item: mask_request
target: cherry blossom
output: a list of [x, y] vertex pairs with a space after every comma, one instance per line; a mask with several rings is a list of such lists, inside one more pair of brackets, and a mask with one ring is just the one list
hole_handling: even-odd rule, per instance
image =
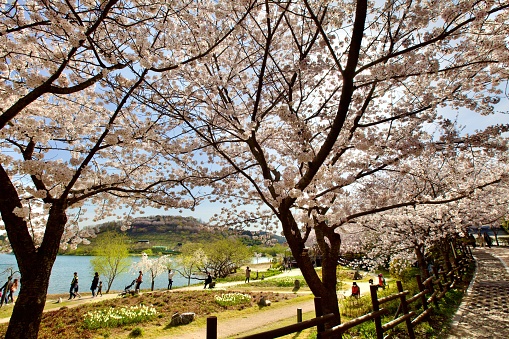
[[[192, 146], [198, 138], [202, 144], [200, 152], [208, 154], [206, 163], [186, 162], [212, 185], [211, 198], [228, 206], [212, 220], [218, 224], [244, 226], [270, 219], [280, 226], [311, 290], [326, 301], [325, 310], [339, 315], [336, 292], [336, 263], [343, 242], [340, 230], [345, 225], [362, 225], [363, 218], [424, 205], [448, 207], [481, 189], [506, 179], [501, 171], [476, 173], [477, 162], [458, 160], [482, 152], [487, 165], [507, 162], [502, 153], [507, 149], [507, 141], [501, 135], [509, 130], [507, 125], [495, 125], [468, 135], [461, 133], [458, 125], [439, 114], [444, 110], [490, 115], [500, 109], [500, 101], [507, 102], [500, 85], [507, 81], [507, 5], [493, 2], [478, 4], [470, 1], [452, 2], [312, 2], [304, 0], [290, 3], [267, 2], [262, 6], [256, 7], [236, 31], [225, 40], [219, 52], [208, 55], [199, 64], [180, 67], [181, 81], [154, 83], [152, 109], [184, 122], [186, 131], [194, 136]], [[306, 242], [312, 232], [323, 257], [322, 277], [317, 275], [305, 250]], [[177, 92], [186, 100], [172, 102], [169, 98]], [[454, 213], [453, 222], [462, 217]], [[404, 188], [395, 190], [403, 181]]]
[[[149, 109], [145, 101], [150, 100], [145, 94], [154, 80], [179, 78], [178, 67], [193, 64], [216, 49], [247, 15], [254, 4], [249, 1], [237, 2], [195, 1], [165, 1], [159, 2], [119, 0], [93, 1], [27, 1], [2, 3], [0, 25], [0, 183], [2, 190], [0, 213], [21, 273], [21, 288], [5, 338], [36, 338], [52, 266], [60, 246], [75, 246], [91, 235], [91, 230], [80, 230], [80, 224], [91, 205], [94, 210], [94, 221], [116, 215], [117, 210], [125, 208], [127, 226], [130, 214], [149, 206], [192, 208], [201, 200], [200, 194], [193, 192], [192, 173], [186, 169], [186, 153], [199, 146], [171, 140], [173, 136], [187, 137], [180, 122]], [[182, 159], [173, 156], [182, 153]]]

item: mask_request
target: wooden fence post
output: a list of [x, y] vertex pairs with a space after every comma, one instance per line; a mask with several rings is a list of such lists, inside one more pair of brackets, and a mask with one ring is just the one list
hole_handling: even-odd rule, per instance
[[215, 316], [209, 316], [208, 318], [207, 316], [206, 329], [206, 339], [217, 339], [217, 317]]
[[454, 280], [454, 275], [452, 275], [452, 280], [449, 280], [448, 276], [448, 272], [442, 267], [440, 267], [440, 271], [442, 275], [444, 283], [444, 290], [445, 292], [449, 291], [450, 287], [450, 286]]
[[473, 259], [473, 253], [470, 246], [467, 247], [468, 249], [470, 259]]
[[453, 273], [451, 277], [451, 283], [455, 282], [456, 281], [461, 280], [460, 263], [461, 258], [457, 255], [457, 250], [454, 243], [451, 240], [450, 244], [454, 257], [453, 256], [454, 267], [456, 270], [455, 272], [453, 269]]
[[[408, 306], [406, 299], [406, 296], [402, 294], [400, 298], [401, 306], [403, 313], [403, 314], [407, 315], [409, 313]], [[408, 332], [410, 339], [415, 339], [415, 335], [413, 330], [413, 326], [410, 318], [406, 318], [405, 322], [406, 322]], [[403, 289], [402, 282], [400, 281], [395, 282], [397, 283], [398, 292], [400, 292], [400, 293], [404, 291]]]
[[[373, 310], [373, 312], [376, 312], [380, 310], [380, 305], [378, 301], [377, 291], [379, 286], [375, 285], [371, 285], [370, 287], [370, 291]], [[383, 331], [382, 327], [381, 316], [377, 316], [374, 320], [375, 321], [376, 335], [377, 339], [383, 339]]]
[[[416, 275], [416, 278], [418, 286], [420, 292], [422, 292], [427, 288], [423, 285], [422, 280], [420, 275]], [[423, 309], [425, 312], [428, 308], [427, 299], [425, 294], [424, 293], [421, 297], [421, 300], [423, 305]]]
[[434, 274], [435, 278], [436, 277], [440, 292], [444, 292], [444, 288], [442, 284], [440, 275], [439, 274], [438, 268], [435, 266], [432, 267]]
[[297, 308], [297, 321], [298, 323], [302, 322], [302, 308]]

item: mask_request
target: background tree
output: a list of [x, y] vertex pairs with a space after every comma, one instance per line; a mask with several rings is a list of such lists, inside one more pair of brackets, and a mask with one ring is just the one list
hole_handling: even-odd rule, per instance
[[490, 223], [506, 213], [507, 199], [503, 193], [507, 184], [498, 178], [503, 177], [505, 162], [504, 158], [494, 157], [492, 151], [487, 152], [481, 148], [469, 153], [453, 151], [458, 146], [454, 146], [449, 149], [433, 149], [421, 153], [420, 157], [408, 163], [408, 170], [403, 174], [393, 172], [380, 177], [377, 184], [372, 182], [374, 190], [366, 188], [361, 192], [352, 191], [352, 197], [368, 195], [370, 200], [375, 200], [377, 195], [392, 192], [392, 196], [403, 196], [416, 192], [431, 198], [429, 203], [382, 210], [377, 214], [370, 214], [356, 219], [349, 229], [342, 229], [342, 234], [356, 234], [356, 242], [344, 244], [343, 249], [347, 251], [356, 251], [355, 247], [360, 248], [372, 262], [372, 266], [384, 265], [388, 258], [398, 258], [401, 262], [405, 259], [410, 262], [417, 261], [422, 270], [421, 275], [426, 276], [426, 257], [430, 248], [442, 248], [442, 243], [446, 244], [445, 249], [449, 249], [451, 240], [467, 236], [473, 226], [481, 224]]
[[[499, 88], [507, 79], [507, 62], [508, 4], [492, 2], [433, 2], [303, 1], [282, 3], [267, 1], [252, 13], [222, 46], [221, 52], [209, 56], [197, 67], [180, 67], [183, 81], [179, 83], [162, 82], [152, 88], [154, 108], [184, 122], [186, 131], [194, 133], [205, 146], [199, 152], [207, 152], [209, 164], [187, 162], [213, 182], [212, 195], [229, 206], [216, 216], [218, 223], [256, 224], [272, 215], [279, 224], [310, 289], [324, 300], [325, 312], [339, 313], [336, 291], [336, 264], [342, 241], [339, 228], [364, 216], [407, 206], [447, 203], [484, 184], [506, 178], [499, 173], [483, 178], [484, 183], [472, 177], [464, 182], [459, 191], [450, 190], [447, 197], [428, 195], [428, 191], [410, 190], [396, 197], [384, 181], [385, 174], [394, 172], [404, 176], [412, 167], [412, 161], [426, 151], [463, 142], [496, 152], [505, 150], [508, 142], [500, 136], [508, 127], [497, 125], [463, 136], [453, 122], [440, 115], [443, 108], [486, 115], [494, 113], [503, 95]], [[312, 230], [322, 255], [322, 277], [318, 276], [304, 249]], [[168, 105], [170, 95], [178, 91], [188, 98], [184, 106]], [[468, 148], [458, 148], [457, 152], [471, 152]], [[258, 206], [250, 210], [243, 207], [253, 204]]]
[[108, 231], [106, 236], [99, 239], [96, 244], [93, 252], [94, 256], [91, 260], [91, 264], [94, 270], [106, 278], [107, 285], [106, 292], [108, 294], [115, 278], [129, 269], [131, 262], [129, 255], [128, 239], [126, 235], [116, 232]]
[[253, 255], [250, 249], [238, 239], [227, 238], [229, 239], [218, 240], [212, 243], [204, 244], [203, 249], [207, 259], [201, 268], [204, 273], [209, 272], [216, 277], [223, 278], [234, 272], [242, 265], [248, 262]]
[[136, 274], [141, 271], [145, 274], [149, 273], [151, 278], [151, 291], [155, 290], [154, 289], [155, 278], [165, 272], [169, 266], [171, 261], [170, 256], [166, 255], [164, 256], [160, 256], [156, 258], [151, 258], [144, 252], [142, 255], [141, 260], [133, 265], [131, 271]]
[[207, 259], [206, 255], [200, 244], [187, 243], [182, 246], [181, 254], [176, 257], [174, 261], [175, 263], [175, 271], [187, 279], [188, 285], [189, 287], [191, 279], [195, 274], [200, 272], [200, 267], [203, 267]]
[[[131, 101], [133, 94], [141, 91], [145, 80], [164, 76], [168, 81], [173, 71], [183, 64], [195, 62], [212, 51], [249, 11], [250, 1], [240, 3], [208, 1], [163, 1], [156, 4], [125, 0], [85, 1], [36, 0], [8, 2], [0, 9], [0, 142], [0, 188], [0, 213], [21, 273], [21, 289], [10, 320], [6, 338], [36, 338], [45, 301], [51, 269], [61, 243], [75, 246], [86, 235], [80, 234], [78, 224], [85, 215], [85, 202], [98, 207], [93, 218], [99, 219], [114, 215], [117, 209], [143, 208], [149, 204], [180, 208], [192, 208], [197, 201], [185, 183], [185, 166], [173, 165], [172, 152], [182, 152], [179, 144], [167, 139], [172, 135], [181, 135], [182, 129], [171, 131], [176, 126], [171, 120], [149, 111], [143, 103]], [[70, 217], [66, 214], [70, 208], [76, 213]]]

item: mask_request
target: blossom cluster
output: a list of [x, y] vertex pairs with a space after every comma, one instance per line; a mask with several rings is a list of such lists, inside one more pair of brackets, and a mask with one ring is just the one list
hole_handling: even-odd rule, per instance
[[222, 306], [234, 306], [234, 305], [250, 303], [251, 299], [251, 296], [247, 294], [237, 293], [226, 293], [228, 294], [223, 294], [220, 296], [216, 295], [215, 298], [216, 303], [217, 303]]
[[157, 313], [156, 308], [143, 305], [138, 305], [136, 306], [104, 309], [91, 312], [87, 312], [84, 316], [84, 327], [88, 329], [95, 329], [109, 327], [116, 327], [128, 324], [137, 323], [152, 319]]

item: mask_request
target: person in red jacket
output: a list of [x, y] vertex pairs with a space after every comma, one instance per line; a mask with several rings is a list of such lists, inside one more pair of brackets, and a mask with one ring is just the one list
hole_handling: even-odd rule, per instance
[[352, 296], [356, 298], [359, 298], [360, 296], [360, 289], [358, 285], [357, 286], [356, 282], [353, 282], [352, 289]]
[[386, 285], [386, 283], [385, 279], [382, 274], [379, 274], [378, 277], [378, 287], [384, 289], [385, 289]]
[[140, 291], [140, 286], [143, 281], [142, 278], [143, 280], [143, 275], [142, 271], [139, 271], [139, 274], [137, 278], [136, 277], [135, 293], [139, 293]]

